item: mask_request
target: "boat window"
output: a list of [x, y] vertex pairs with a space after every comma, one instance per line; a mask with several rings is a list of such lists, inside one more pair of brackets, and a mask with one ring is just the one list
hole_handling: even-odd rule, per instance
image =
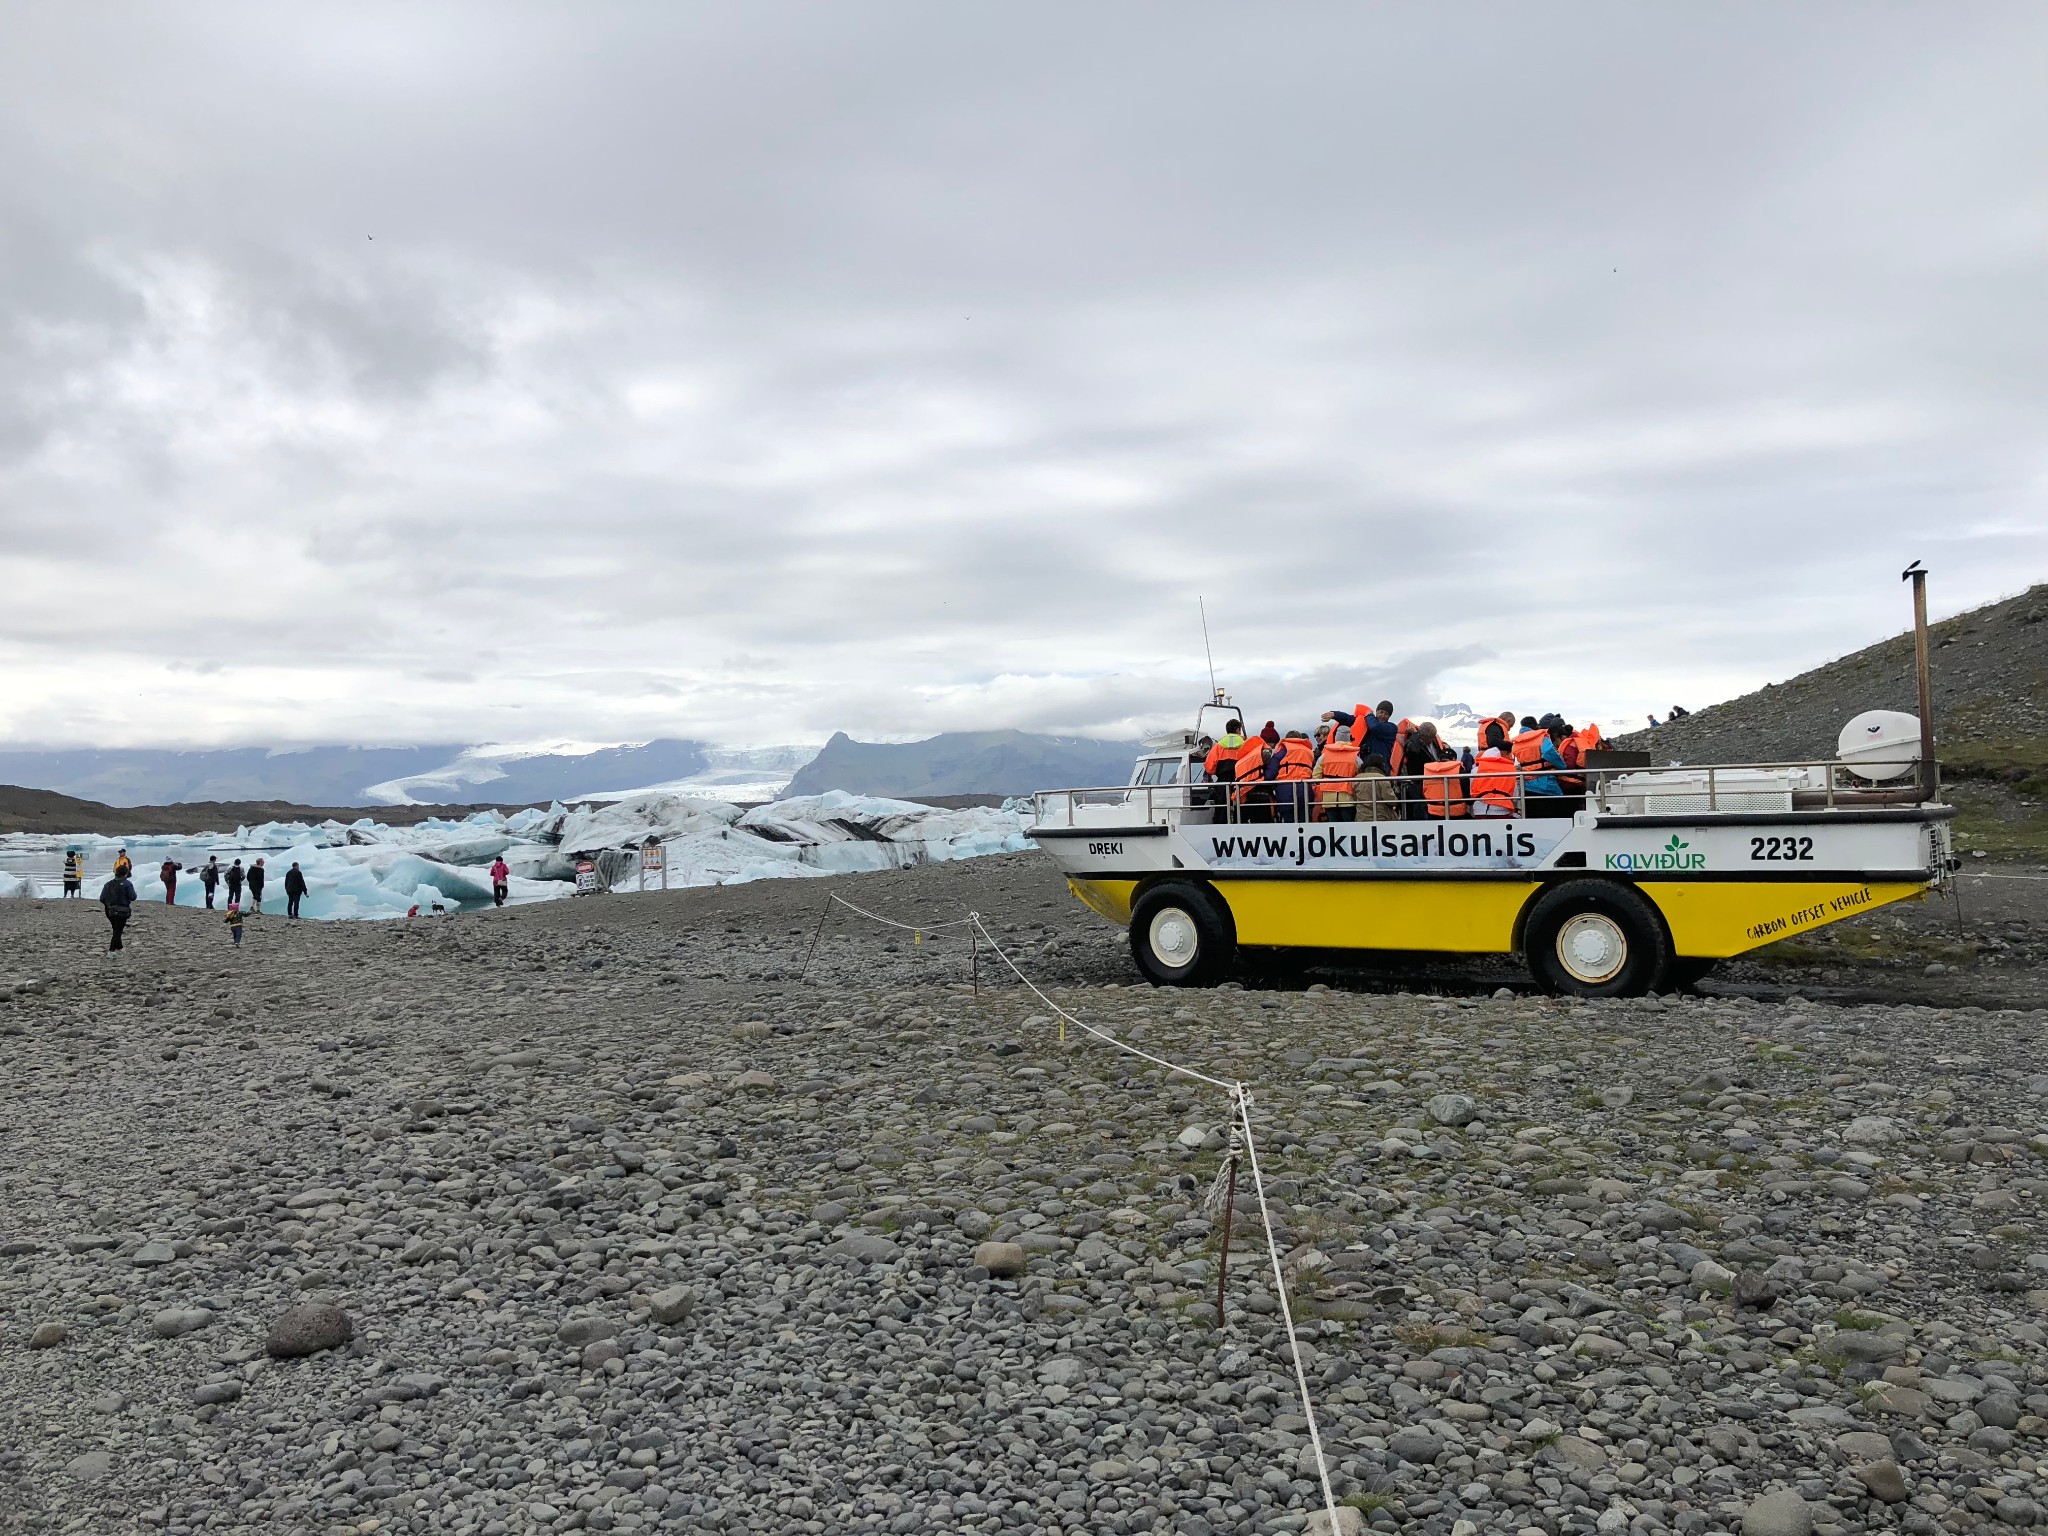
[[1179, 759], [1148, 759], [1143, 763], [1139, 776], [1134, 782], [1141, 785], [1157, 785], [1170, 784], [1178, 781]]

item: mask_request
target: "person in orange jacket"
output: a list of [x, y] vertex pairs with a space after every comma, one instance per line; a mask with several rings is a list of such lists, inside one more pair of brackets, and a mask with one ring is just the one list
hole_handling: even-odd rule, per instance
[[1281, 786], [1275, 793], [1277, 820], [1284, 822], [1299, 822], [1308, 820], [1308, 782], [1313, 773], [1314, 752], [1311, 740], [1303, 731], [1288, 731], [1277, 745], [1277, 750], [1270, 759], [1272, 776]]

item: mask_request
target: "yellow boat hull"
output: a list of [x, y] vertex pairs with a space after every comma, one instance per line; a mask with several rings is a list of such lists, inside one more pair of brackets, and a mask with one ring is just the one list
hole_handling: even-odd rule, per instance
[[[1459, 953], [1508, 953], [1520, 948], [1522, 916], [1545, 882], [1520, 879], [1234, 879], [1224, 876], [1205, 881], [1228, 905], [1240, 945]], [[1641, 880], [1634, 887], [1656, 906], [1671, 936], [1673, 953], [1686, 958], [1722, 959], [1923, 893], [1922, 882]], [[1119, 927], [1128, 927], [1139, 880], [1092, 880], [1069, 877], [1070, 888], [1079, 900]]]

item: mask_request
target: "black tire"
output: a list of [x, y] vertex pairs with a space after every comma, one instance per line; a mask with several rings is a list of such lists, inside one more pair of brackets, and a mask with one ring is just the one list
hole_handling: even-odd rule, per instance
[[1600, 880], [1579, 880], [1552, 887], [1536, 900], [1524, 928], [1524, 951], [1532, 976], [1546, 990], [1589, 998], [1641, 996], [1662, 984], [1672, 961], [1670, 943], [1659, 914], [1649, 900], [1631, 886]]
[[1209, 986], [1226, 975], [1235, 957], [1234, 933], [1219, 899], [1201, 887], [1183, 883], [1165, 883], [1146, 890], [1134, 905], [1128, 933], [1134, 962], [1149, 981], [1162, 986]]
[[1715, 971], [1719, 963], [1718, 959], [1682, 957], [1674, 956], [1667, 969], [1667, 982], [1673, 989], [1691, 989]]

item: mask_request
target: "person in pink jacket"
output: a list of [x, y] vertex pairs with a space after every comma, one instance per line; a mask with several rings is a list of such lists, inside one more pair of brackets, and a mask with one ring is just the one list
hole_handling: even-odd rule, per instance
[[500, 907], [505, 903], [509, 893], [509, 867], [501, 856], [494, 860], [489, 872], [493, 883], [494, 905]]

